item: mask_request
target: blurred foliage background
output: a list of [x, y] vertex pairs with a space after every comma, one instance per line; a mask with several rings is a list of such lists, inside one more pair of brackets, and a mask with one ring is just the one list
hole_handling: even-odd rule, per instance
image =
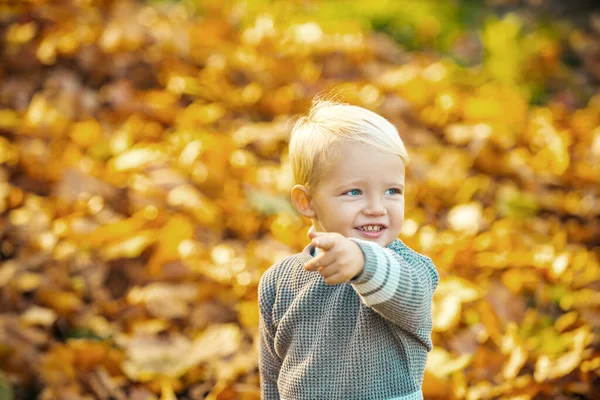
[[401, 238], [410, 246], [434, 259], [442, 278], [434, 300], [434, 349], [429, 356], [423, 391], [427, 399], [600, 399], [600, 16], [593, 1], [291, 0], [189, 0], [185, 1], [17, 0], [0, 3], [0, 399], [258, 399], [256, 286], [266, 267], [306, 246], [308, 224], [296, 215], [287, 197], [293, 181], [285, 152], [293, 119], [308, 108], [314, 95], [333, 92], [340, 99], [378, 111], [397, 125], [413, 159], [408, 172], [406, 220]]

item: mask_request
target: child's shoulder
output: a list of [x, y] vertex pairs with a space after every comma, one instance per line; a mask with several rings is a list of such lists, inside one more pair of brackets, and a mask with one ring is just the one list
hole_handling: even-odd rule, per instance
[[269, 292], [275, 289], [275, 287], [283, 282], [293, 274], [298, 268], [302, 268], [303, 264], [311, 258], [308, 249], [304, 249], [303, 251], [286, 257], [269, 267], [263, 274], [259, 282], [259, 293]]
[[390, 243], [387, 247], [409, 261], [416, 261], [424, 263], [428, 266], [435, 268], [434, 264], [431, 258], [425, 255], [420, 253], [403, 243], [399, 238]]
[[426, 269], [433, 278], [436, 286], [439, 281], [439, 273], [436, 267], [431, 258], [416, 251], [405, 244], [399, 239], [397, 239], [389, 245], [387, 247], [399, 255], [411, 265], [415, 266], [419, 266]]

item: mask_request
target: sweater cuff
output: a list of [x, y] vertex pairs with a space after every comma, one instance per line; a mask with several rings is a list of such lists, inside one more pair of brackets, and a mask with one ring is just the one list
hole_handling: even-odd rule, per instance
[[361, 273], [353, 279], [349, 281], [359, 293], [368, 293], [380, 287], [385, 282], [387, 269], [387, 264], [384, 259], [379, 260], [378, 253], [382, 250], [378, 244], [360, 239], [351, 238], [360, 248], [363, 253], [365, 260], [365, 264]]

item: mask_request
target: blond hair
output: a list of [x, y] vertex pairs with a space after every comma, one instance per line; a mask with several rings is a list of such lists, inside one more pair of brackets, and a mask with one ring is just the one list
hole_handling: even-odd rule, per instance
[[371, 111], [361, 107], [330, 100], [315, 99], [309, 112], [299, 118], [293, 127], [289, 147], [289, 156], [295, 183], [310, 187], [317, 183], [322, 175], [331, 164], [334, 154], [335, 148], [340, 144], [352, 142], [369, 145], [380, 151], [398, 155], [407, 166], [409, 159], [406, 149], [394, 125], [386, 119]]

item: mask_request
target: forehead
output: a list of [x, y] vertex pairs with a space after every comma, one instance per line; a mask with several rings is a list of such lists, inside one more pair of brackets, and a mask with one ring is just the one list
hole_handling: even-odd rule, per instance
[[344, 181], [354, 181], [393, 182], [401, 183], [404, 182], [405, 172], [405, 165], [399, 155], [383, 152], [372, 146], [359, 143], [345, 143], [336, 148], [330, 165], [324, 173], [322, 177], [322, 181], [339, 181], [341, 184]]

